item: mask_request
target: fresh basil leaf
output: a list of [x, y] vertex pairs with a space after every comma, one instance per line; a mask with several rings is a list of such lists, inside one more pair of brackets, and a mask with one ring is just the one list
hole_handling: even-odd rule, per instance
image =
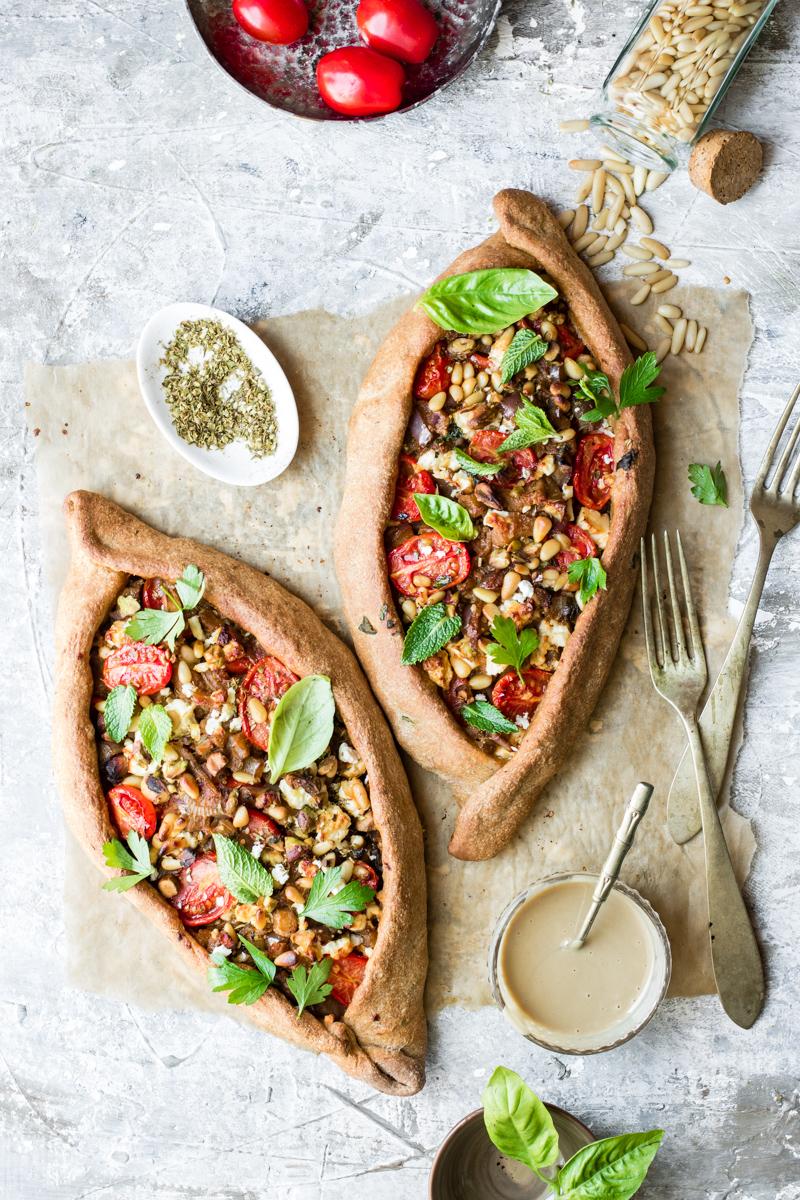
[[550, 422], [544, 410], [531, 403], [527, 398], [523, 398], [522, 403], [515, 413], [515, 418], [517, 430], [508, 437], [499, 447], [500, 453], [526, 448], [530, 446], [557, 436], [557, 433]]
[[495, 641], [489, 644], [486, 651], [487, 658], [493, 664], [498, 666], [507, 665], [513, 667], [521, 678], [523, 665], [540, 644], [537, 632], [530, 628], [525, 628], [518, 633], [514, 621], [510, 618], [499, 614], [492, 620], [491, 631]]
[[335, 707], [330, 678], [318, 675], [310, 675], [302, 678], [288, 689], [281, 698], [275, 710], [270, 730], [268, 756], [271, 775], [270, 782], [274, 784], [282, 774], [307, 767], [323, 754], [332, 739]]
[[256, 1002], [270, 986], [270, 980], [258, 970], [243, 967], [223, 960], [217, 965], [208, 968], [207, 975], [208, 981], [214, 992], [229, 991], [228, 1003], [250, 1005]]
[[145, 838], [131, 829], [126, 838], [129, 850], [117, 838], [104, 843], [103, 852], [106, 865], [133, 873], [106, 881], [102, 886], [105, 891], [126, 891], [152, 875], [153, 869], [150, 859], [149, 845]]
[[169, 611], [154, 609], [144, 609], [136, 614], [126, 625], [125, 633], [135, 641], [142, 641], [153, 645], [163, 642], [174, 652], [175, 641], [185, 628], [185, 621], [181, 611]]
[[373, 889], [353, 879], [342, 888], [342, 867], [335, 867], [318, 871], [314, 878], [306, 901], [300, 915], [339, 930], [350, 924], [355, 913], [363, 910], [372, 900], [375, 894]]
[[727, 481], [719, 460], [713, 468], [703, 464], [693, 463], [688, 466], [688, 476], [692, 486], [691, 493], [701, 504], [715, 506], [727, 506]]
[[505, 1067], [497, 1067], [483, 1092], [484, 1120], [488, 1134], [495, 1146], [506, 1156], [523, 1163], [537, 1173], [556, 1162], [559, 1156], [558, 1136], [550, 1114], [541, 1101], [516, 1073]]
[[480, 462], [474, 459], [460, 448], [455, 448], [454, 454], [459, 464], [463, 469], [472, 474], [478, 476], [493, 476], [502, 470], [506, 464], [500, 461], [490, 462]]
[[508, 733], [518, 733], [518, 726], [508, 719], [492, 704], [484, 700], [479, 699], [462, 707], [459, 714], [471, 725], [475, 728], [485, 732]]
[[469, 514], [463, 506], [447, 497], [437, 494], [415, 494], [414, 498], [419, 508], [422, 519], [427, 525], [449, 541], [464, 542], [474, 537], [476, 532]]
[[267, 979], [268, 983], [273, 983], [276, 972], [276, 966], [266, 953], [240, 934], [239, 937], [239, 942], [245, 946], [253, 960], [259, 972]]
[[109, 737], [116, 743], [122, 743], [130, 727], [137, 699], [136, 689], [131, 685], [121, 685], [112, 689], [106, 700], [103, 714], [105, 729]]
[[217, 854], [217, 864], [219, 876], [222, 883], [233, 896], [242, 903], [254, 903], [273, 894], [273, 877], [252, 854], [240, 844], [229, 838], [219, 834], [214, 834], [213, 838]]
[[581, 602], [584, 606], [599, 590], [605, 590], [607, 585], [607, 574], [598, 557], [588, 557], [570, 563], [567, 571], [570, 582], [580, 584], [579, 594]]
[[188, 564], [184, 569], [182, 577], [176, 581], [175, 587], [184, 610], [194, 609], [199, 603], [205, 591], [206, 581], [203, 573], [196, 565]]
[[664, 1135], [661, 1129], [646, 1132], [620, 1135], [592, 1143], [579, 1150], [560, 1170], [557, 1177], [561, 1195], [567, 1200], [629, 1200], [639, 1189], [658, 1150]]
[[548, 348], [548, 343], [532, 330], [524, 329], [516, 332], [509, 347], [504, 354], [501, 365], [501, 374], [502, 382], [506, 383], [516, 375], [522, 369], [543, 357]]
[[432, 656], [460, 632], [462, 625], [460, 616], [449, 616], [444, 601], [421, 609], [410, 625], [404, 639], [401, 661], [403, 665], [410, 665], [421, 662]]
[[332, 961], [329, 957], [314, 963], [309, 971], [302, 965], [296, 966], [286, 981], [286, 985], [298, 1004], [298, 1020], [307, 1006], [320, 1003], [328, 996], [332, 989], [326, 981], [332, 968]]
[[557, 291], [532, 271], [518, 268], [491, 268], [448, 277], [437, 282], [423, 295], [418, 303], [435, 323], [444, 329], [457, 331], [463, 334], [491, 334], [505, 328], [525, 316], [536, 311], [557, 297]]
[[165, 746], [173, 735], [173, 726], [170, 716], [161, 705], [151, 705], [141, 710], [138, 723], [138, 733], [154, 764], [159, 763], [162, 758]]
[[654, 352], [648, 351], [626, 367], [620, 379], [619, 396], [619, 409], [656, 402], [665, 392], [665, 388], [652, 386], [662, 369]]

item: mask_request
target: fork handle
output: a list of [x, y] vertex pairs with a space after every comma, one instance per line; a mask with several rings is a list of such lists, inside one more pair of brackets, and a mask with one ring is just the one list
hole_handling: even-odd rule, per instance
[[[713, 796], [717, 797], [721, 789], [731, 748], [735, 723], [744, 689], [744, 683], [754, 623], [769, 567], [778, 539], [770, 540], [762, 529], [758, 562], [747, 600], [726, 658], [699, 718], [708, 774]], [[675, 842], [683, 844], [699, 833], [702, 825], [691, 755], [687, 746], [675, 772], [668, 797], [668, 827]]]
[[750, 1028], [762, 1009], [765, 990], [763, 968], [758, 947], [748, 913], [735, 877], [707, 772], [703, 747], [696, 719], [684, 717], [695, 774], [704, 838], [709, 927], [712, 963], [717, 988], [723, 1008], [732, 1021], [744, 1028]]

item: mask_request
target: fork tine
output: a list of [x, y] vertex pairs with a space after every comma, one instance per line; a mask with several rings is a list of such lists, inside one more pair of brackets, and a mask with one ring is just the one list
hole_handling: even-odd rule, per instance
[[647, 553], [645, 540], [643, 536], [640, 541], [641, 574], [644, 626], [646, 647], [651, 674], [658, 665], [658, 659], [652, 617], [652, 613], [647, 565]]
[[687, 657], [687, 649], [684, 635], [682, 617], [675, 582], [672, 555], [668, 531], [666, 529], [663, 536], [665, 556], [672, 609], [672, 618], [678, 662], [684, 662]]
[[800, 384], [798, 384], [784, 410], [779, 420], [769, 444], [766, 450], [754, 484], [754, 489], [761, 488], [764, 484], [773, 456], [779, 444], [785, 428], [800, 393]]
[[776, 491], [779, 489], [781, 481], [788, 468], [800, 434], [800, 417], [796, 422], [792, 431], [776, 468], [772, 486]]
[[693, 598], [687, 565], [682, 545], [680, 531], [676, 529], [676, 539], [686, 607], [688, 627], [690, 632], [692, 645], [691, 656], [693, 660], [705, 662], [705, 653], [696, 609]]
[[654, 533], [651, 537], [655, 597], [662, 652], [662, 665], [673, 659], [669, 631], [665, 618], [661, 594], [661, 583], [657, 547]]
[[795, 492], [800, 481], [800, 455], [796, 464], [788, 481], [785, 491], [787, 498], [792, 499]]

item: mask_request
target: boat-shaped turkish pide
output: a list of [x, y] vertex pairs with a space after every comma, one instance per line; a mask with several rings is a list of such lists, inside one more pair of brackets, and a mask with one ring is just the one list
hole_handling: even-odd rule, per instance
[[461, 859], [488, 859], [509, 843], [544, 787], [582, 738], [617, 650], [636, 579], [637, 552], [651, 501], [654, 461], [649, 404], [664, 390], [651, 386], [660, 369], [651, 353], [632, 363], [625, 341], [588, 268], [579, 260], [547, 205], [528, 193], [507, 189], [494, 198], [500, 229], [484, 243], [460, 256], [387, 336], [367, 375], [351, 418], [345, 490], [337, 528], [336, 563], [355, 649], [404, 749], [423, 766], [467, 788], [449, 848]]
[[420, 824], [391, 734], [351, 653], [306, 605], [264, 574], [198, 543], [161, 534], [99, 495], [76, 491], [65, 500], [72, 560], [58, 610], [54, 743], [56, 768], [69, 825], [87, 852], [109, 877], [105, 889], [123, 891], [171, 941], [176, 951], [232, 1003], [243, 1004], [257, 1026], [305, 1049], [326, 1054], [346, 1072], [389, 1094], [413, 1094], [423, 1086], [426, 1033], [422, 997], [427, 964], [424, 856]]

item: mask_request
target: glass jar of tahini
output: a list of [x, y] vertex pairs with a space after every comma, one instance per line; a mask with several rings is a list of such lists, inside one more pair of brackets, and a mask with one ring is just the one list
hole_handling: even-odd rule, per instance
[[604, 109], [591, 118], [591, 124], [629, 160], [657, 171], [673, 171], [687, 147], [701, 136], [778, 0], [653, 0], [624, 46], [603, 85]]

